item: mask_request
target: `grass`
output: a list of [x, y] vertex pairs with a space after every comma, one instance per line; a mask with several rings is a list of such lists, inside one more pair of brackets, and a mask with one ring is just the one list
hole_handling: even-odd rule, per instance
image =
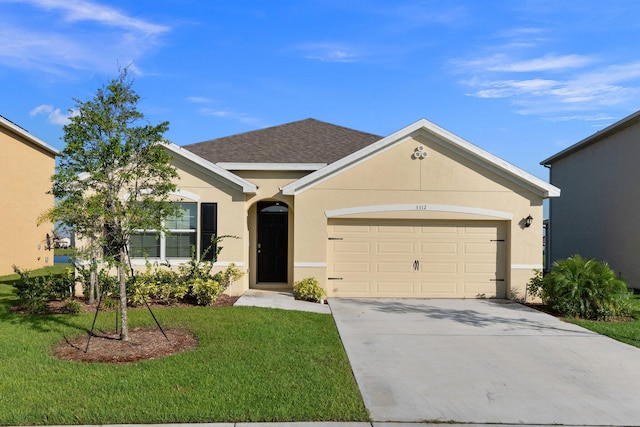
[[[8, 308], [17, 302], [13, 287], [0, 283], [0, 425], [166, 423], [288, 421], [369, 421], [368, 417], [331, 315], [250, 307], [205, 308], [201, 307], [156, 310], [155, 314], [164, 326], [185, 326], [199, 338], [199, 348], [161, 359], [121, 365], [77, 363], [57, 360], [48, 354], [49, 348], [66, 337], [87, 333], [92, 321], [92, 314], [39, 316], [13, 314]], [[153, 321], [147, 310], [130, 310], [131, 326], [153, 325]], [[104, 330], [113, 329], [115, 313], [100, 313], [97, 326]]]
[[54, 255], [57, 256], [69, 256], [76, 255], [77, 251], [75, 248], [55, 248], [54, 251]]
[[618, 321], [609, 322], [584, 320], [567, 318], [563, 320], [573, 323], [590, 330], [636, 347], [640, 347], [640, 294], [634, 294], [630, 302], [632, 308], [631, 319], [627, 321]]
[[[31, 277], [37, 276], [41, 276], [49, 274], [58, 275], [63, 273], [65, 269], [71, 266], [68, 264], [58, 264], [49, 266], [38, 269], [35, 269], [29, 272]], [[3, 276], [0, 276], [0, 284], [7, 284], [11, 285], [14, 282], [19, 279], [19, 275], [15, 273], [7, 275]]]

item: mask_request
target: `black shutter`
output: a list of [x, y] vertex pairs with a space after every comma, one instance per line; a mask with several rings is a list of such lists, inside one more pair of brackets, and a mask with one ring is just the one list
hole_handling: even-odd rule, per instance
[[214, 238], [217, 234], [217, 203], [201, 203], [200, 228], [200, 245], [201, 251], [200, 255], [202, 260], [213, 260], [217, 249], [215, 245], [210, 248], [212, 238]]

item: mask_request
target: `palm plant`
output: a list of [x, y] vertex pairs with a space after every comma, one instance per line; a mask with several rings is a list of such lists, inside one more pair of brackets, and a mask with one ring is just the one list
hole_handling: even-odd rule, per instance
[[559, 260], [554, 263], [550, 272], [543, 280], [541, 292], [542, 301], [551, 309], [565, 316], [578, 317], [588, 319], [605, 320], [626, 315], [629, 311], [628, 302], [630, 295], [625, 282], [622, 278], [616, 276], [606, 263], [600, 262], [593, 259], [584, 259], [579, 255], [575, 255], [564, 260]]

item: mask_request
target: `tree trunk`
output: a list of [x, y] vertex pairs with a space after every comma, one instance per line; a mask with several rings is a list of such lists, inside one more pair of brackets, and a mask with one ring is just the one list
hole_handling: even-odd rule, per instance
[[91, 261], [90, 280], [89, 300], [89, 304], [94, 304], [95, 300], [96, 286], [97, 273], [96, 268], [96, 262], [94, 257]]
[[123, 341], [129, 341], [129, 330], [128, 325], [127, 304], [126, 281], [126, 276], [124, 268], [124, 263], [126, 259], [126, 252], [121, 249], [120, 254], [120, 261], [118, 267], [118, 273], [120, 284], [120, 300], [121, 322], [121, 330], [120, 339]]

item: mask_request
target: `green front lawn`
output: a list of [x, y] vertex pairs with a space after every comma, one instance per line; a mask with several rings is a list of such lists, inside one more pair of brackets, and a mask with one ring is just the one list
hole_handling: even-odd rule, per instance
[[569, 322], [573, 323], [590, 330], [636, 347], [640, 347], [640, 294], [634, 294], [631, 299], [632, 313], [631, 318], [627, 321], [614, 321], [610, 322], [569, 319], [563, 319]]
[[[77, 363], [57, 360], [48, 354], [50, 347], [66, 337], [87, 333], [93, 318], [93, 314], [40, 316], [14, 314], [9, 307], [17, 302], [12, 286], [0, 284], [0, 425], [73, 424], [172, 423], [263, 421], [367, 421], [368, 417], [331, 315], [250, 307], [157, 309], [155, 313], [162, 325], [187, 327], [199, 340], [199, 348], [161, 359], [120, 365]], [[154, 324], [149, 313], [142, 309], [129, 310], [131, 326]], [[104, 330], [112, 329], [115, 322], [112, 312], [99, 314], [98, 327]]]
[[54, 251], [54, 255], [57, 256], [68, 256], [75, 255], [78, 251], [74, 248], [55, 248]]
[[[30, 271], [30, 276], [43, 276], [48, 274], [57, 275], [62, 274], [66, 268], [70, 268], [70, 264], [58, 264], [50, 266], [37, 269]], [[19, 275], [14, 273], [15, 274], [4, 275], [6, 276], [0, 276], [0, 284], [7, 284], [11, 285], [15, 281], [19, 279]], [[2, 300], [0, 300], [0, 304], [4, 304]]]

